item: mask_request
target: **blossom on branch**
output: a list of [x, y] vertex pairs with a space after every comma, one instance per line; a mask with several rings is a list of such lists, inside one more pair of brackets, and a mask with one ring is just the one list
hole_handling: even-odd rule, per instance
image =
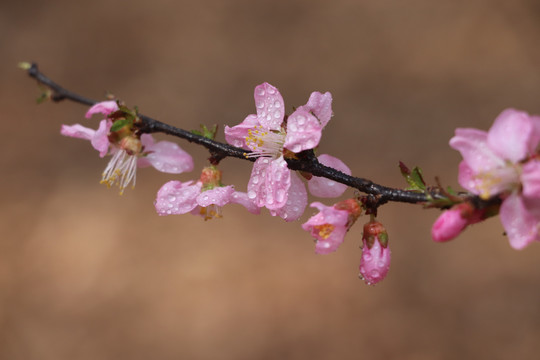
[[236, 192], [233, 186], [223, 186], [221, 183], [221, 172], [213, 167], [206, 167], [202, 172], [200, 180], [194, 183], [190, 181], [183, 183], [179, 181], [170, 181], [163, 185], [159, 190], [154, 204], [157, 212], [161, 216], [177, 214], [183, 214], [190, 213], [203, 216], [205, 220], [222, 217], [221, 212], [221, 208], [228, 203], [234, 203], [242, 205], [250, 212], [254, 214], [259, 214], [260, 210], [248, 197], [246, 193]]
[[441, 242], [449, 241], [457, 236], [469, 225], [474, 224], [483, 220], [485, 214], [485, 210], [479, 210], [474, 208], [472, 204], [465, 202], [466, 203], [461, 203], [454, 206], [450, 209], [443, 212], [434, 223], [431, 233], [434, 241]]
[[167, 141], [161, 141], [156, 143], [150, 134], [138, 134], [133, 126], [137, 116], [126, 110], [121, 109], [115, 101], [105, 101], [93, 105], [84, 116], [88, 118], [97, 113], [105, 115], [106, 119], [101, 120], [97, 131], [79, 124], [71, 125], [62, 125], [61, 134], [67, 136], [89, 140], [94, 148], [99, 151], [101, 158], [110, 153], [112, 157], [103, 173], [101, 182], [110, 186], [118, 184], [121, 195], [125, 188], [132, 182], [135, 187], [136, 177], [136, 168], [151, 166], [162, 172], [177, 174], [193, 170], [193, 161], [190, 155], [174, 143]]
[[332, 115], [331, 105], [332, 97], [329, 92], [325, 93], [313, 92], [306, 104], [297, 108], [290, 116], [286, 117], [283, 99], [277, 88], [267, 83], [263, 83], [255, 88], [254, 95], [257, 113], [247, 116], [243, 122], [233, 127], [225, 127], [226, 140], [232, 145], [252, 151], [245, 156], [256, 158], [248, 185], [248, 197], [254, 201], [259, 207], [265, 207], [269, 209], [272, 215], [279, 215], [287, 221], [292, 221], [299, 218], [307, 205], [307, 193], [305, 187], [296, 174], [288, 169], [285, 157], [294, 157], [296, 153], [315, 148], [320, 140], [324, 126], [328, 123]]
[[383, 280], [386, 276], [389, 270], [391, 258], [391, 253], [388, 244], [388, 235], [383, 225], [375, 220], [372, 220], [364, 225], [364, 230], [362, 239], [363, 243], [361, 260], [359, 268], [359, 277], [365, 281], [369, 285], [374, 285]]
[[311, 217], [307, 222], [302, 225], [302, 228], [310, 233], [316, 240], [315, 252], [319, 254], [328, 254], [336, 250], [343, 241], [346, 233], [354, 223], [361, 213], [361, 208], [358, 202], [354, 199], [348, 199], [331, 206], [326, 206], [319, 202], [313, 202], [310, 206], [319, 210], [319, 213]]
[[459, 166], [459, 175], [458, 180], [461, 186], [486, 200], [497, 195], [503, 200], [500, 209], [501, 221], [511, 244], [516, 249], [522, 249], [535, 240], [539, 240], [540, 210], [540, 162], [537, 151], [540, 140], [540, 117], [531, 116], [524, 112], [511, 109], [507, 109], [498, 116], [488, 132], [470, 128], [457, 128], [454, 136], [450, 141], [450, 146], [460, 152], [464, 159]]

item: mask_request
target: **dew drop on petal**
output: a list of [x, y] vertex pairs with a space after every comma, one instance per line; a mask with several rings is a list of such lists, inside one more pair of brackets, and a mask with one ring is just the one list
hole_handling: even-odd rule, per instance
[[171, 194], [168, 198], [169, 201], [172, 202], [176, 201], [176, 197], [172, 195]]
[[252, 177], [251, 180], [253, 184], [258, 184], [259, 182], [259, 177], [256, 175]]
[[275, 101], [274, 104], [274, 105], [276, 108], [280, 108], [281, 104], [279, 101]]
[[268, 93], [271, 95], [275, 94], [275, 92], [276, 92], [274, 88], [270, 87], [268, 90]]
[[247, 196], [249, 197], [247, 198], [253, 199], [257, 196], [256, 195], [255, 191], [251, 190], [249, 190]]
[[371, 261], [372, 257], [372, 255], [368, 253], [364, 255], [364, 260], [368, 262]]
[[265, 94], [265, 90], [262, 88], [258, 88], [257, 91], [257, 95], [262, 96]]
[[278, 110], [276, 110], [274, 114], [274, 116], [277, 120], [278, 119], [281, 117], [281, 112]]
[[288, 126], [288, 130], [294, 132], [296, 132], [298, 129], [295, 123], [290, 123]]
[[380, 273], [379, 270], [373, 269], [375, 270], [372, 270], [370, 274], [372, 278], [376, 279], [376, 278], [380, 277]]
[[305, 123], [305, 117], [303, 115], [299, 115], [298, 118], [298, 124], [300, 125], [304, 125]]

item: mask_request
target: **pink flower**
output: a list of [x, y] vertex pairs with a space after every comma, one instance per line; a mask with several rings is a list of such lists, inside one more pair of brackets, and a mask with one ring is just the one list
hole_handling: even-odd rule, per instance
[[331, 206], [326, 206], [319, 202], [313, 202], [310, 206], [318, 209], [319, 213], [311, 217], [307, 222], [302, 225], [302, 228], [310, 233], [316, 240], [316, 247], [315, 252], [321, 254], [328, 254], [336, 250], [343, 241], [345, 235], [350, 228], [361, 214], [362, 209], [356, 199], [348, 199], [339, 202]]
[[459, 151], [464, 159], [460, 164], [458, 181], [463, 187], [484, 199], [498, 195], [503, 199], [500, 210], [501, 221], [509, 238], [511, 246], [517, 249], [522, 249], [531, 242], [538, 239], [538, 231], [540, 216], [540, 164], [534, 157], [540, 138], [540, 117], [530, 117], [527, 113], [508, 108], [500, 114], [488, 132], [476, 129], [462, 128], [456, 129], [456, 134], [450, 141], [450, 146]]
[[[174, 143], [166, 141], [162, 141], [155, 143], [153, 138], [150, 134], [136, 135], [132, 133], [130, 129], [122, 132], [121, 136], [111, 130], [113, 123], [111, 119], [107, 118], [101, 121], [97, 131], [78, 124], [70, 126], [62, 124], [61, 134], [67, 136], [89, 140], [94, 148], [100, 152], [102, 158], [108, 153], [113, 155], [102, 175], [102, 182], [110, 186], [118, 184], [121, 195], [125, 188], [132, 182], [135, 187], [137, 166], [142, 167], [152, 166], [162, 172], [178, 174], [193, 169], [193, 161], [191, 156]], [[114, 101], [105, 101], [93, 105], [87, 112], [85, 117], [89, 118], [94, 114], [99, 113], [107, 116], [119, 110], [118, 104]], [[116, 140], [111, 142], [111, 138]]]
[[[246, 156], [256, 158], [248, 185], [248, 197], [254, 201], [260, 207], [267, 207], [273, 215], [280, 215], [288, 221], [293, 221], [301, 215], [307, 203], [307, 195], [304, 185], [293, 188], [297, 204], [287, 208], [288, 199], [291, 193], [291, 184], [300, 182], [292, 179], [297, 176], [289, 170], [283, 155], [284, 150], [296, 153], [316, 147], [320, 141], [322, 130], [331, 118], [332, 113], [331, 108], [332, 98], [330, 93], [322, 94], [318, 92], [312, 93], [307, 104], [299, 107], [287, 120], [286, 129], [283, 125], [285, 117], [285, 111], [283, 99], [277, 88], [267, 83], [263, 83], [255, 88], [254, 95], [257, 113], [250, 115], [239, 125], [232, 127], [226, 126], [225, 131], [226, 140], [232, 145], [251, 150]], [[305, 202], [298, 200], [306, 198]]]
[[390, 249], [388, 246], [388, 237], [385, 229], [381, 223], [375, 221], [371, 221], [364, 225], [362, 256], [359, 269], [360, 273], [360, 278], [364, 280], [369, 285], [374, 285], [383, 280], [386, 276], [390, 267], [391, 255]]
[[316, 240], [315, 252], [321, 254], [327, 254], [337, 250], [338, 246], [343, 242], [344, 237], [348, 230], [347, 224], [349, 215], [347, 211], [337, 209], [333, 206], [326, 206], [319, 202], [313, 202], [310, 206], [318, 209], [319, 213], [311, 217], [307, 222], [302, 225], [302, 228], [310, 233]]
[[474, 209], [472, 205], [468, 203], [461, 203], [442, 213], [433, 225], [431, 234], [434, 241], [441, 242], [449, 241], [459, 235], [468, 225], [476, 223], [482, 220], [485, 211]]
[[260, 208], [251, 202], [245, 193], [234, 191], [234, 186], [220, 186], [207, 190], [203, 190], [203, 184], [200, 180], [193, 184], [191, 180], [183, 184], [179, 181], [169, 181], [161, 187], [157, 194], [155, 202], [155, 207], [158, 214], [162, 216], [174, 214], [184, 214], [189, 212], [203, 216], [206, 220], [217, 217], [221, 217], [221, 207], [229, 203], [235, 203], [243, 205], [250, 212], [256, 214], [260, 213]]

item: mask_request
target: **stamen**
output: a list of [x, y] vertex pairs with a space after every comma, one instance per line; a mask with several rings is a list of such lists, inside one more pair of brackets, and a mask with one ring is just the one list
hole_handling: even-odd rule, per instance
[[248, 130], [248, 135], [245, 140], [247, 145], [253, 150], [250, 154], [245, 154], [246, 158], [261, 157], [279, 157], [282, 153], [286, 134], [282, 131], [277, 132], [265, 129], [261, 126]]
[[126, 187], [133, 181], [132, 188], [135, 188], [136, 179], [137, 157], [136, 155], [130, 155], [124, 150], [118, 150], [111, 159], [103, 173], [101, 183], [105, 183], [108, 188], [116, 184], [120, 189], [120, 195], [122, 195]]

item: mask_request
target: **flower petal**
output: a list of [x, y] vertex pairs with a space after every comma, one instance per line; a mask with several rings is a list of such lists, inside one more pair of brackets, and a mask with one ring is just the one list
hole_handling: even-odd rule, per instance
[[162, 141], [154, 143], [153, 137], [149, 134], [143, 134], [141, 137], [141, 141], [144, 147], [144, 154], [148, 153], [147, 155], [138, 159], [138, 167], [146, 167], [151, 165], [159, 171], [167, 173], [179, 174], [179, 173], [192, 171], [194, 166], [192, 157], [178, 145], [175, 143], [167, 141]]
[[104, 157], [108, 152], [110, 144], [108, 137], [109, 131], [112, 125], [112, 121], [107, 119], [101, 120], [99, 126], [92, 139], [91, 138], [91, 143], [94, 148], [100, 152], [100, 157]]
[[201, 192], [197, 199], [197, 203], [202, 207], [206, 207], [213, 204], [220, 206], [223, 206], [229, 203], [232, 195], [234, 192], [234, 187], [232, 185], [221, 187], [219, 186], [212, 189]]
[[62, 135], [77, 138], [88, 140], [91, 140], [94, 135], [96, 131], [96, 130], [89, 128], [83, 126], [79, 124], [74, 124], [76, 125], [62, 125], [61, 127], [61, 131], [60, 131]]
[[500, 208], [500, 218], [509, 240], [511, 246], [515, 249], [519, 250], [525, 248], [530, 243], [536, 239], [538, 235], [538, 220], [528, 211], [523, 202], [523, 199], [515, 192], [503, 201], [503, 202]]
[[257, 116], [261, 125], [267, 129], [272, 130], [279, 130], [283, 121], [285, 113], [283, 98], [277, 88], [265, 82], [265, 83], [256, 86], [254, 93], [254, 97], [257, 110]]
[[463, 158], [474, 174], [499, 167], [504, 166], [504, 160], [494, 153], [487, 141], [488, 136], [487, 132], [481, 130], [470, 128], [459, 128], [455, 130], [455, 135], [450, 141], [450, 146], [461, 153]]
[[284, 147], [296, 153], [306, 150], [315, 148], [319, 143], [322, 133], [322, 126], [315, 116], [308, 112], [307, 111], [298, 109], [287, 118], [287, 132], [285, 140]]
[[540, 199], [540, 160], [532, 160], [523, 165], [521, 179], [523, 187], [523, 195], [530, 198]]
[[245, 140], [249, 135], [249, 131], [255, 128], [260, 125], [257, 116], [252, 114], [246, 117], [243, 122], [233, 127], [225, 126], [225, 137], [227, 142], [233, 146], [240, 147], [245, 149], [249, 149], [249, 148]]
[[[347, 187], [346, 185], [342, 184], [326, 178], [313, 176], [308, 182], [308, 186], [310, 193], [318, 197], [327, 198], [339, 197], [346, 191]], [[346, 174], [351, 176], [351, 171], [346, 164], [337, 158], [326, 154], [321, 154], [318, 158], [319, 162], [326, 166], [333, 168]]]
[[537, 144], [533, 144], [532, 141], [535, 137], [535, 128], [532, 120], [527, 113], [511, 109], [507, 109], [502, 112], [495, 120], [488, 133], [487, 138], [487, 143], [494, 153], [501, 158], [509, 160], [515, 163], [523, 159], [535, 150]]
[[291, 179], [290, 172], [283, 157], [273, 160], [269, 158], [262, 157], [257, 159], [253, 167], [250, 179], [248, 183], [248, 196], [260, 207], [266, 207], [269, 209], [278, 209], [284, 206], [287, 201], [287, 193], [291, 184]]
[[288, 192], [286, 204], [282, 207], [278, 209], [269, 209], [272, 216], [279, 216], [288, 222], [294, 221], [301, 217], [307, 205], [307, 192], [304, 184], [295, 172], [291, 172], [290, 177], [291, 183]]
[[157, 196], [154, 204], [157, 212], [161, 216], [173, 214], [184, 214], [189, 212], [198, 206], [196, 201], [197, 197], [200, 193], [202, 185], [201, 181], [191, 186], [191, 181], [182, 184], [180, 181], [169, 181], [161, 187], [157, 194]]
[[306, 105], [297, 108], [314, 114], [320, 122], [323, 128], [328, 123], [332, 116], [332, 96], [330, 92], [327, 92], [323, 94], [319, 92], [313, 92], [310, 97]]
[[107, 116], [108, 115], [113, 112], [117, 111], [119, 108], [116, 101], [105, 101], [94, 104], [86, 113], [84, 117], [89, 118], [93, 115], [99, 113]]
[[248, 197], [247, 193], [239, 192], [234, 192], [231, 197], [230, 200], [231, 203], [239, 204], [245, 207], [250, 213], [255, 214], [260, 214], [260, 207], [259, 207]]

